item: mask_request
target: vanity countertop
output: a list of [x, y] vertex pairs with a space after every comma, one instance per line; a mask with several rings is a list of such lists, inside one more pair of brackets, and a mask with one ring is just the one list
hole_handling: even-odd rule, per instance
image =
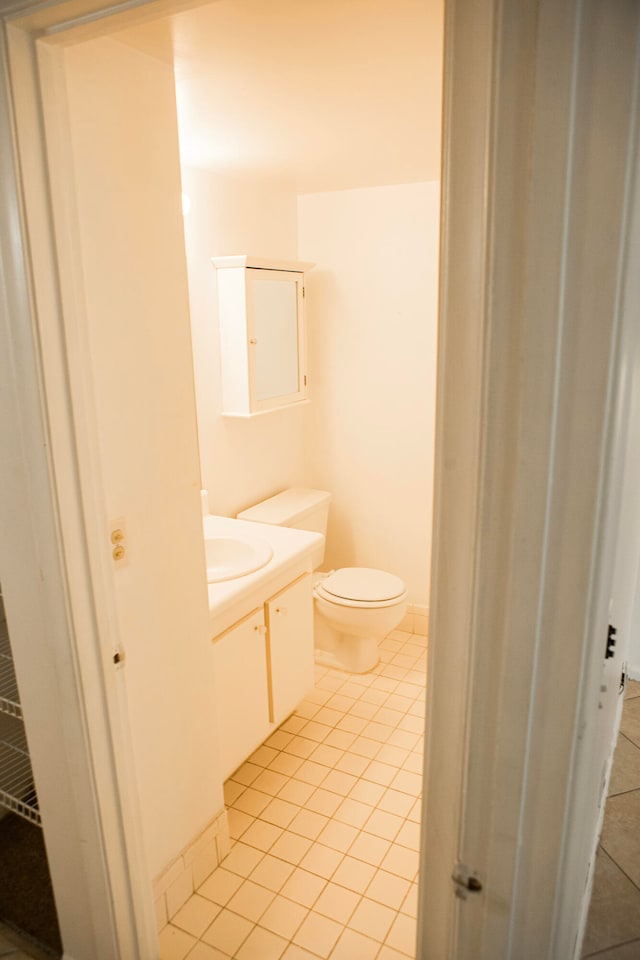
[[217, 632], [225, 629], [231, 623], [249, 613], [252, 608], [265, 600], [265, 593], [274, 593], [286, 586], [287, 582], [303, 573], [312, 571], [311, 556], [324, 541], [323, 534], [290, 528], [235, 519], [208, 514], [203, 517], [204, 538], [224, 537], [266, 541], [273, 550], [273, 557], [264, 567], [251, 573], [220, 582], [208, 584], [208, 592], [210, 616]]

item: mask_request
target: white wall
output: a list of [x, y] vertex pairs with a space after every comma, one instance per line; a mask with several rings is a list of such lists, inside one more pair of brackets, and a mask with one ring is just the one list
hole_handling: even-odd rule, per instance
[[251, 254], [267, 258], [297, 259], [297, 213], [295, 193], [280, 182], [256, 177], [231, 177], [186, 167], [183, 171], [183, 187], [191, 202], [191, 210], [185, 218], [185, 232], [192, 328], [202, 485], [208, 490], [210, 512], [228, 516], [289, 486], [302, 483], [304, 476], [304, 410], [300, 408], [283, 409], [251, 419], [240, 420], [221, 416], [222, 404], [215, 271], [210, 257], [240, 254]]
[[306, 481], [310, 485], [329, 490], [333, 495], [325, 566], [357, 565], [379, 567], [401, 576], [409, 587], [411, 603], [427, 604], [430, 567], [435, 395], [439, 200], [439, 182], [430, 182], [300, 196], [298, 204], [299, 257], [317, 263], [307, 282], [310, 388], [312, 403], [307, 412], [306, 453]]
[[150, 879], [159, 873], [222, 808], [222, 789], [218, 771], [213, 686], [199, 491], [200, 487], [186, 275], [180, 197], [181, 192], [173, 73], [170, 67], [111, 40], [99, 39], [65, 50], [77, 209], [82, 245], [82, 273], [87, 320], [87, 389], [93, 393], [105, 507], [104, 551], [110, 551], [110, 521], [124, 517], [128, 565], [112, 571], [119, 626], [127, 657], [124, 669]]

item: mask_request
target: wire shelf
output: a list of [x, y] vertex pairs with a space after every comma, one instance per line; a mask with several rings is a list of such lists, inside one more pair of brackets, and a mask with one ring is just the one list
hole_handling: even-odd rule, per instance
[[5, 631], [0, 629], [0, 712], [21, 719], [23, 715], [20, 701], [12, 655], [8, 635]]
[[41, 820], [31, 767], [24, 728], [19, 728], [9, 734], [5, 733], [0, 742], [0, 804], [15, 813], [34, 824], [41, 825]]

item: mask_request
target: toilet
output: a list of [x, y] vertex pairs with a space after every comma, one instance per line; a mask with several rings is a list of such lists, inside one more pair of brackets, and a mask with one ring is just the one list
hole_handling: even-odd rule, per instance
[[[317, 662], [355, 673], [362, 673], [372, 669], [379, 660], [378, 643], [402, 621], [407, 609], [408, 590], [402, 580], [393, 574], [367, 567], [347, 567], [326, 573], [316, 573], [314, 577], [314, 642]], [[303, 488], [290, 488], [237, 514], [238, 519], [290, 527], [326, 534], [329, 507], [331, 496], [328, 492]], [[313, 559], [315, 571], [323, 563], [324, 550], [317, 552]]]

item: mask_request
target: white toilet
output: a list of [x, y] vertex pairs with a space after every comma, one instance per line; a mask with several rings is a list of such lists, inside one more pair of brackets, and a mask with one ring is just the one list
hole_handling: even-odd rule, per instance
[[[338, 569], [327, 574], [316, 574], [314, 586], [314, 639], [317, 661], [352, 672], [361, 673], [372, 669], [379, 660], [378, 642], [399, 624], [406, 613], [408, 592], [402, 580], [394, 575], [372, 568], [354, 567]], [[326, 534], [330, 497], [328, 492], [303, 488], [291, 488], [238, 514], [239, 519], [309, 530]], [[316, 568], [321, 565], [324, 555], [319, 554], [314, 560]]]

